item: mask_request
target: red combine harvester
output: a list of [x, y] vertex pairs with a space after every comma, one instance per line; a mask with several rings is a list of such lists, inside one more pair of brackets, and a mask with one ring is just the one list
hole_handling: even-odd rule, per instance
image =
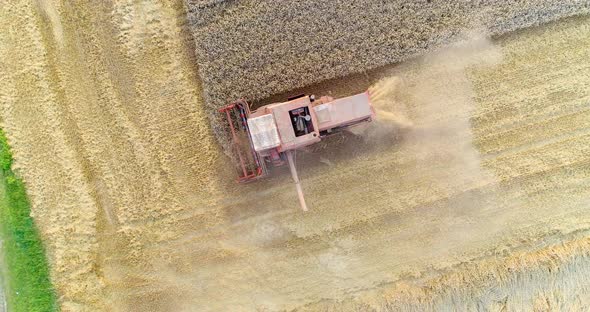
[[226, 115], [233, 142], [234, 151], [239, 162], [240, 173], [237, 181], [241, 183], [255, 180], [267, 175], [269, 166], [281, 166], [288, 162], [297, 191], [301, 208], [307, 212], [307, 208], [294, 162], [294, 150], [319, 142], [324, 137], [355, 125], [373, 120], [375, 114], [368, 92], [338, 99], [326, 96], [317, 99], [313, 96], [301, 95], [290, 99], [286, 102], [269, 104], [252, 111], [245, 100], [238, 100], [218, 111]]

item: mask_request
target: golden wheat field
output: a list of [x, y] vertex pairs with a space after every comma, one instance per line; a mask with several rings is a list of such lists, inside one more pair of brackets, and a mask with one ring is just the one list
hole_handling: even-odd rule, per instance
[[[386, 112], [370, 125], [297, 153], [298, 166], [310, 212], [301, 213], [288, 171], [279, 170], [263, 182], [235, 185], [233, 166], [212, 133], [209, 118], [211, 111], [204, 102], [194, 46], [182, 1], [112, 1], [38, 2], [16, 1], [1, 5], [0, 118], [14, 152], [18, 172], [26, 182], [34, 216], [46, 246], [52, 277], [62, 311], [484, 311], [584, 311], [590, 304], [590, 17], [573, 17], [491, 38], [485, 31], [464, 31], [457, 42], [401, 63], [295, 90], [343, 97], [370, 88], [374, 105]], [[263, 101], [282, 99], [290, 92]]]

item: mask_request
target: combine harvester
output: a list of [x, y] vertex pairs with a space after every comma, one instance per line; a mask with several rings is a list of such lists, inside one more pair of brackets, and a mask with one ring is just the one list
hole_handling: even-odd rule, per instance
[[303, 95], [291, 98], [286, 102], [269, 104], [251, 111], [248, 103], [242, 99], [234, 102], [219, 110], [227, 119], [233, 142], [232, 146], [239, 165], [240, 173], [236, 181], [242, 183], [253, 181], [268, 175], [268, 167], [283, 166], [287, 161], [297, 190], [298, 196], [301, 207], [304, 211], [308, 210], [295, 166], [294, 155], [296, 150], [318, 142], [324, 137], [361, 123], [373, 121], [375, 115], [375, 111], [372, 106], [367, 92], [339, 99], [326, 96], [316, 99], [313, 95], [309, 96]]

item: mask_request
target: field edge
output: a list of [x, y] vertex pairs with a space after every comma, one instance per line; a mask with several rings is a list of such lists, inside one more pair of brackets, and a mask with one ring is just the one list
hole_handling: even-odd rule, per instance
[[34, 221], [30, 214], [30, 204], [23, 181], [12, 169], [13, 160], [10, 147], [3, 129], [0, 129], [0, 235], [2, 239], [1, 254], [3, 258], [4, 292], [7, 311], [59, 311], [56, 295], [49, 276], [49, 267], [45, 253], [45, 249]]

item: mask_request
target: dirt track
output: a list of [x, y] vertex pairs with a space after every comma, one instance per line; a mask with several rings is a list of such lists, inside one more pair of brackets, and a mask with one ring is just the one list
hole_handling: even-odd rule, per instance
[[6, 301], [4, 291], [1, 287], [2, 287], [0, 284], [0, 311], [5, 312], [6, 310]]
[[6, 306], [6, 297], [4, 291], [4, 281], [2, 276], [0, 276], [0, 312], [6, 312], [7, 307]]
[[[111, 4], [79, 1], [69, 6], [8, 4], [0, 10], [0, 32], [9, 34], [0, 44], [2, 53], [0, 87], [2, 120], [31, 197], [35, 217], [46, 240], [54, 279], [64, 311], [120, 310], [142, 311], [287, 309], [352, 297], [368, 304], [381, 305], [382, 291], [391, 288], [399, 300], [409, 300], [411, 293], [399, 291], [399, 282], [426, 281], [455, 275], [457, 289], [502, 268], [529, 253], [550, 248], [559, 260], [555, 265], [585, 266], [590, 216], [588, 212], [590, 160], [590, 19], [576, 18], [490, 41], [479, 40], [395, 67], [309, 88], [317, 92], [337, 95], [364, 89], [383, 77], [402, 77], [403, 86], [390, 79], [376, 89], [385, 92], [379, 105], [403, 113], [415, 124], [411, 129], [391, 132], [387, 125], [367, 130], [376, 140], [364, 141], [351, 136], [334, 139], [297, 157], [311, 213], [300, 213], [288, 174], [280, 174], [265, 182], [236, 187], [209, 130], [181, 4]], [[524, 293], [517, 301], [510, 292], [500, 299], [507, 308], [532, 307], [553, 289], [549, 283], [547, 292]], [[582, 240], [567, 250], [573, 260], [567, 263], [562, 249], [550, 247], [568, 240]], [[537, 262], [515, 261], [513, 270], [536, 272]], [[486, 281], [502, 290], [511, 289], [499, 278]], [[483, 307], [496, 307], [495, 297]], [[462, 263], [476, 268], [462, 271]]]

